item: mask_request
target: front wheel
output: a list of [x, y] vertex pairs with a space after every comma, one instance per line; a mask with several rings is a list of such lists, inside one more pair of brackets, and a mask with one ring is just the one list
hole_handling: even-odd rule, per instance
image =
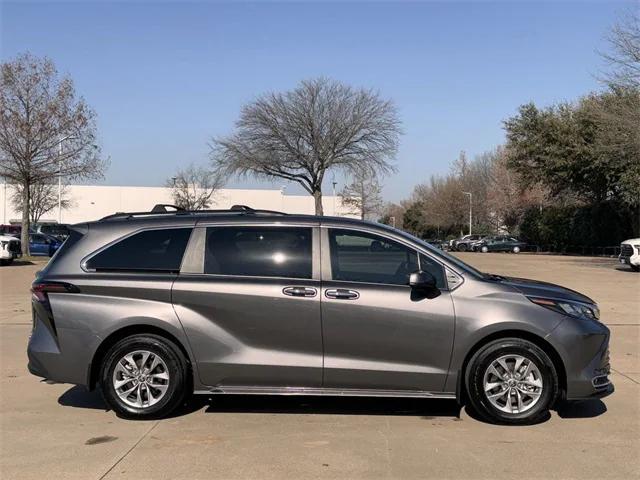
[[515, 254], [519, 253], [521, 251], [520, 247], [516, 246], [514, 246], [512, 250]]
[[150, 334], [141, 334], [125, 338], [114, 345], [105, 355], [101, 373], [101, 387], [106, 402], [120, 417], [136, 419], [148, 419], [164, 417], [180, 405], [185, 398], [188, 386], [188, 370], [186, 358], [173, 343], [162, 337]]
[[480, 349], [471, 360], [467, 370], [466, 381], [471, 407], [481, 416], [493, 423], [523, 425], [536, 423], [548, 416], [548, 411], [558, 395], [558, 379], [554, 365], [546, 353], [536, 345], [526, 340], [517, 338], [506, 338], [491, 342]]
[[482, 246], [481, 248], [481, 252], [483, 253], [487, 253], [489, 250], [487, 246]]

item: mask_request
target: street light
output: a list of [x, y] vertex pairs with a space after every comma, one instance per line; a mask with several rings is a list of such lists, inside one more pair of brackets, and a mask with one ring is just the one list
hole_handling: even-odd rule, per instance
[[469, 235], [473, 234], [472, 233], [472, 193], [468, 192], [461, 192], [465, 195], [469, 195]]
[[62, 187], [61, 183], [62, 165], [63, 143], [65, 141], [76, 137], [73, 135], [69, 135], [59, 140], [58, 144], [59, 148], [59, 161], [58, 184], [58, 224], [61, 224], [61, 191]]

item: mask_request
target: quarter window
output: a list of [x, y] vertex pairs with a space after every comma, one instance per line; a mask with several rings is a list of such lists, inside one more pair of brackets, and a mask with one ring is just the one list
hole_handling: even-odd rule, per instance
[[150, 271], [175, 272], [179, 271], [183, 255], [192, 229], [188, 228], [148, 230], [133, 235], [118, 242], [92, 257], [86, 264], [87, 269], [98, 271]]
[[217, 274], [243, 276], [281, 277], [292, 278], [312, 278], [312, 235], [311, 228], [293, 227], [209, 227], [207, 231], [204, 272], [208, 274]]

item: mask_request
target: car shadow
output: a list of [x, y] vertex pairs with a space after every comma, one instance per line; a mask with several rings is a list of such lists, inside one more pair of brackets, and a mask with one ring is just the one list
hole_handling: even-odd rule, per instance
[[[461, 408], [455, 400], [410, 398], [353, 397], [310, 396], [233, 395], [193, 395], [167, 418], [182, 417], [200, 410], [207, 414], [223, 413], [337, 415], [363, 415], [408, 416], [419, 417], [424, 420], [434, 420], [440, 417], [449, 417], [455, 421], [461, 421]], [[109, 410], [99, 389], [90, 392], [83, 386], [73, 386], [58, 398], [58, 402], [61, 406], [88, 409]], [[562, 403], [557, 409], [558, 416], [564, 419], [593, 418], [603, 414], [608, 410], [600, 399]], [[465, 408], [466, 413], [472, 418], [483, 423], [488, 422], [470, 408]], [[538, 424], [548, 421], [552, 416], [548, 414], [539, 419]]]
[[557, 412], [560, 417], [564, 419], [587, 418], [593, 418], [601, 415], [607, 412], [607, 408], [604, 402], [599, 399], [591, 399], [589, 400], [565, 402], [558, 406]]
[[[181, 417], [204, 409], [204, 413], [252, 413], [275, 414], [384, 415], [414, 416], [429, 420], [439, 417], [452, 417], [459, 420], [461, 408], [454, 400], [406, 398], [344, 397], [314, 396], [229, 395], [193, 395], [190, 399], [174, 411], [168, 418]], [[81, 386], [73, 386], [62, 394], [58, 399], [60, 406], [87, 409], [109, 410], [99, 389], [91, 391]]]

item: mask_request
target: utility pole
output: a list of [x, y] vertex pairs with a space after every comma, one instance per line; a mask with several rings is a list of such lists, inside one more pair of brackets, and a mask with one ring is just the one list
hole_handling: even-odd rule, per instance
[[469, 235], [473, 234], [472, 233], [472, 193], [468, 192], [461, 192], [465, 195], [469, 195]]

